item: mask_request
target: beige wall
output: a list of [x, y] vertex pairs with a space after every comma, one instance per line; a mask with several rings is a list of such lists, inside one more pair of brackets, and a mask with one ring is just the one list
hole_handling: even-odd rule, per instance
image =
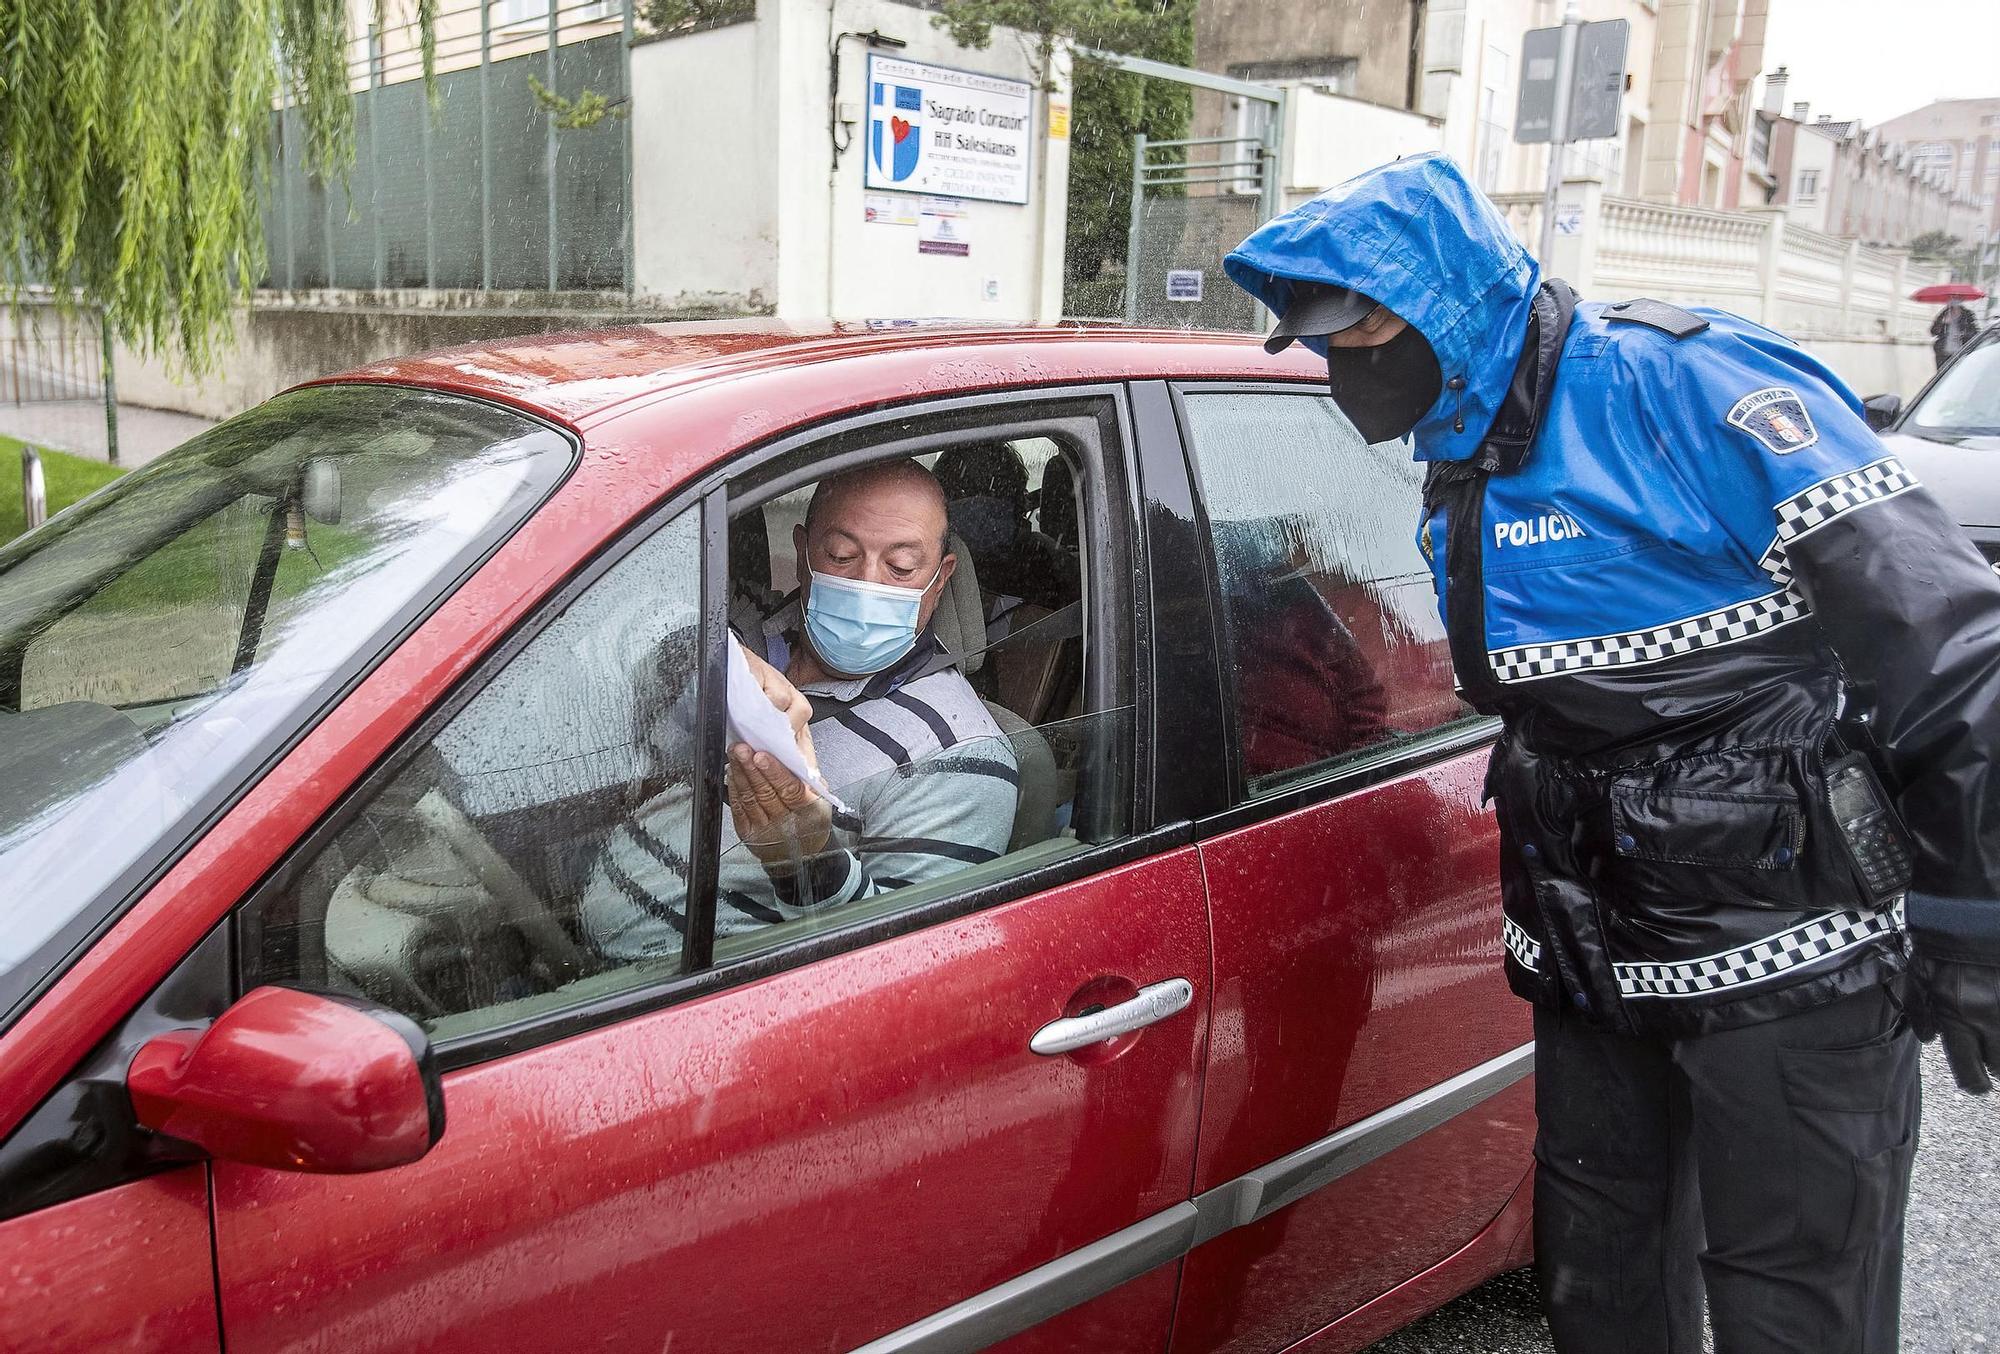
[[296, 384], [386, 358], [504, 337], [691, 316], [660, 314], [637, 315], [548, 307], [546, 297], [434, 292], [371, 298], [368, 305], [347, 294], [283, 296], [267, 293], [233, 319], [233, 346], [223, 352], [214, 371], [190, 380], [162, 357], [145, 357], [121, 344], [115, 355], [118, 396], [123, 403], [187, 413], [213, 419], [229, 418]]
[[1346, 92], [1372, 102], [1400, 108], [1408, 106], [1412, 5], [1406, 0], [1201, 0], [1196, 16], [1195, 67], [1221, 74], [1242, 63], [1348, 57], [1358, 59], [1355, 85]]
[[1942, 100], [1887, 121], [1875, 129], [1887, 139], [1905, 144], [1920, 155], [1925, 148], [1942, 145], [1948, 153], [1936, 159], [1950, 169], [1952, 190], [1976, 203], [1976, 212], [1968, 216], [1967, 230], [1976, 230], [1982, 222], [1989, 230], [2000, 229], [2000, 98]]

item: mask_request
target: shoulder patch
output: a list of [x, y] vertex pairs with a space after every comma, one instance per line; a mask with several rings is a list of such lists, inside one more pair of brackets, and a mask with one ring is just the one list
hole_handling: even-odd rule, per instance
[[1816, 444], [1818, 434], [1802, 399], [1794, 389], [1787, 387], [1767, 387], [1745, 396], [1732, 407], [1727, 416], [1727, 422], [1747, 432], [1774, 454], [1785, 455]]
[[1604, 315], [1606, 321], [1621, 321], [1643, 325], [1667, 334], [1677, 341], [1697, 334], [1710, 327], [1709, 321], [1686, 310], [1651, 298], [1639, 298], [1607, 305]]

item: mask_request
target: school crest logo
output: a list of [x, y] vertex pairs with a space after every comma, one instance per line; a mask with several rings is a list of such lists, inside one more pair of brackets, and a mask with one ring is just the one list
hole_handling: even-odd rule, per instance
[[870, 130], [870, 153], [878, 171], [891, 182], [900, 183], [910, 178], [916, 171], [922, 150], [922, 91], [918, 88], [876, 81], [872, 88]]
[[1801, 398], [1795, 390], [1787, 387], [1768, 387], [1747, 395], [1737, 402], [1726, 417], [1728, 422], [1750, 434], [1774, 454], [1786, 455], [1816, 443], [1818, 434]]

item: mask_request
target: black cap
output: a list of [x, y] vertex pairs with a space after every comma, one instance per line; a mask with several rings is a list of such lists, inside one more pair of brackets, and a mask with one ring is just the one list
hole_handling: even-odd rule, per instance
[[1289, 305], [1264, 344], [1267, 352], [1278, 353], [1298, 338], [1322, 336], [1341, 332], [1360, 322], [1377, 304], [1371, 299], [1350, 289], [1318, 283], [1297, 282]]

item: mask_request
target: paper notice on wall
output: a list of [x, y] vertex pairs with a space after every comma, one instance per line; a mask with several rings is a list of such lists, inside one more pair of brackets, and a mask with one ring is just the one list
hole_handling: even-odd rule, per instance
[[1067, 100], [1052, 97], [1048, 106], [1048, 135], [1050, 140], [1059, 141], [1069, 139], [1071, 107]]
[[919, 253], [958, 256], [969, 256], [969, 215], [965, 205], [957, 200], [927, 197], [922, 199], [918, 220]]
[[1583, 210], [1581, 205], [1569, 204], [1560, 204], [1556, 209], [1554, 219], [1555, 233], [1562, 235], [1575, 235], [1581, 232], [1583, 220]]
[[872, 194], [864, 194], [865, 222], [873, 224], [885, 224], [903, 226], [914, 226], [918, 224], [918, 209], [916, 199], [907, 196], [892, 194]]

